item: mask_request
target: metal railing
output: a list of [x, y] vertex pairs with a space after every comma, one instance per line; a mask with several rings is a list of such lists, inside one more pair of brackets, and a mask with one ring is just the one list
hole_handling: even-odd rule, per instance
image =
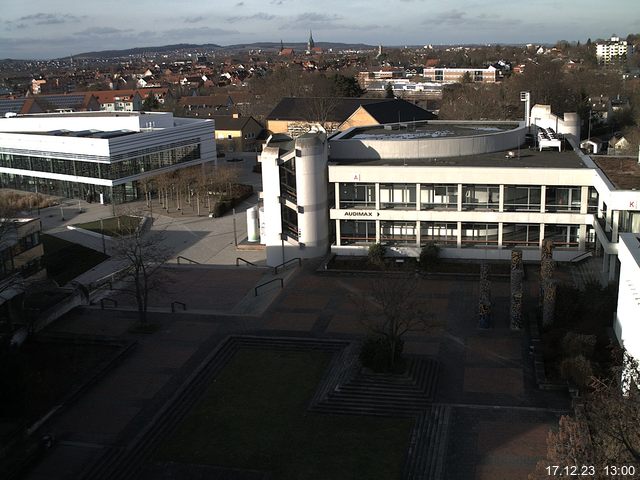
[[173, 301], [171, 304], [171, 309], [172, 313], [175, 313], [176, 309], [176, 305], [177, 305], [181, 306], [183, 311], [186, 311], [186, 304], [183, 302], [177, 301]]
[[258, 297], [258, 289], [262, 287], [278, 281], [280, 282], [280, 288], [283, 288], [284, 284], [284, 282], [282, 278], [276, 278], [269, 281], [259, 285], [254, 288], [254, 296]]
[[279, 269], [282, 267], [284, 268], [288, 265], [293, 262], [298, 262], [298, 266], [301, 266], [301, 258], [297, 257], [292, 259], [291, 259], [284, 262], [274, 267], [274, 274], [277, 274]]
[[194, 264], [199, 264], [201, 263], [183, 256], [178, 256], [177, 259], [177, 264], [180, 264], [180, 261], [181, 259], [189, 263]]
[[246, 264], [258, 267], [259, 265], [247, 260], [240, 257], [237, 257], [236, 260], [236, 266], [239, 266], [239, 262], [243, 262]]
[[571, 264], [572, 263], [578, 263], [583, 260], [587, 258], [589, 258], [593, 256], [593, 251], [589, 250], [588, 250], [584, 252], [583, 252], [576, 256], [570, 259]]

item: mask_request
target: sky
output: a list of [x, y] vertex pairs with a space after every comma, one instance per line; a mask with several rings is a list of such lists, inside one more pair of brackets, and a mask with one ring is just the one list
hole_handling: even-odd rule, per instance
[[222, 45], [259, 42], [306, 42], [311, 29], [316, 42], [328, 41], [392, 46], [409, 45], [483, 43], [553, 43], [559, 40], [574, 41], [609, 37], [615, 33], [622, 37], [640, 31], [640, 6], [637, 0], [537, 0], [352, 0], [215, 0], [207, 2], [181, 2], [174, 0], [83, 0], [33, 0], [29, 2], [4, 2], [0, 19], [0, 58], [43, 59], [65, 57], [82, 52], [184, 43], [214, 43]]

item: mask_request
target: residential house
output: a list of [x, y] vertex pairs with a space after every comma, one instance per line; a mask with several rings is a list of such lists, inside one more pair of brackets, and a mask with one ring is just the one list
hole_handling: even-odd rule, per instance
[[435, 115], [411, 103], [401, 99], [363, 98], [340, 98], [318, 97], [303, 98], [293, 97], [284, 97], [267, 117], [267, 129], [273, 133], [285, 133], [295, 138], [309, 131], [313, 124], [320, 124], [330, 132], [346, 129], [355, 126], [378, 125], [382, 123], [436, 119]]
[[221, 152], [229, 152], [227, 153], [240, 152], [257, 151], [258, 144], [257, 140], [263, 130], [263, 126], [251, 116], [244, 117], [236, 114], [230, 115], [213, 115], [209, 117], [215, 120], [215, 135], [217, 150]]

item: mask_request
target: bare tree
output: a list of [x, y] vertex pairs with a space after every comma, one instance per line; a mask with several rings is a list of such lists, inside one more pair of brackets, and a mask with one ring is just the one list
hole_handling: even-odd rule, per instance
[[362, 297], [361, 321], [375, 341], [382, 344], [388, 356], [387, 366], [390, 371], [394, 370], [396, 363], [401, 357], [403, 345], [403, 336], [410, 332], [425, 331], [435, 326], [434, 317], [429, 312], [428, 300], [419, 295], [420, 279], [411, 274], [394, 273], [390, 275], [381, 275], [371, 282], [366, 294]]
[[137, 226], [129, 228], [126, 235], [121, 236], [117, 241], [114, 250], [117, 256], [126, 263], [126, 269], [122, 278], [126, 286], [119, 291], [131, 295], [135, 298], [138, 312], [138, 318], [141, 326], [147, 326], [147, 314], [149, 303], [149, 293], [160, 288], [161, 284], [159, 270], [163, 263], [167, 261], [171, 254], [170, 250], [162, 244], [163, 237], [160, 232], [145, 231], [141, 223]]

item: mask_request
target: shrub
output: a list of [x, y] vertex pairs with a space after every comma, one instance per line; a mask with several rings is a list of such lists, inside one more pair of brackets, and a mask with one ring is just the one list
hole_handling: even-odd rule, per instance
[[593, 373], [591, 362], [583, 355], [577, 355], [573, 357], [564, 359], [560, 365], [560, 375], [565, 380], [570, 381], [582, 388], [586, 387], [590, 383]]
[[596, 345], [597, 339], [596, 335], [590, 335], [573, 332], [567, 332], [562, 340], [562, 346], [563, 354], [568, 357], [572, 357], [578, 355], [583, 355], [591, 359]]
[[371, 264], [380, 266], [383, 264], [386, 251], [386, 247], [379, 243], [375, 243], [370, 246], [368, 252], [368, 260]]
[[420, 268], [423, 270], [430, 270], [438, 264], [439, 260], [439, 247], [433, 243], [428, 243], [422, 247], [419, 258]]
[[[364, 341], [359, 356], [360, 361], [363, 366], [372, 370], [377, 373], [390, 372], [391, 368], [390, 362], [391, 358], [390, 345], [385, 337], [378, 335], [369, 335]], [[393, 372], [400, 372], [404, 370], [404, 363], [402, 359], [402, 354], [404, 343], [400, 338], [395, 345], [394, 364]]]

